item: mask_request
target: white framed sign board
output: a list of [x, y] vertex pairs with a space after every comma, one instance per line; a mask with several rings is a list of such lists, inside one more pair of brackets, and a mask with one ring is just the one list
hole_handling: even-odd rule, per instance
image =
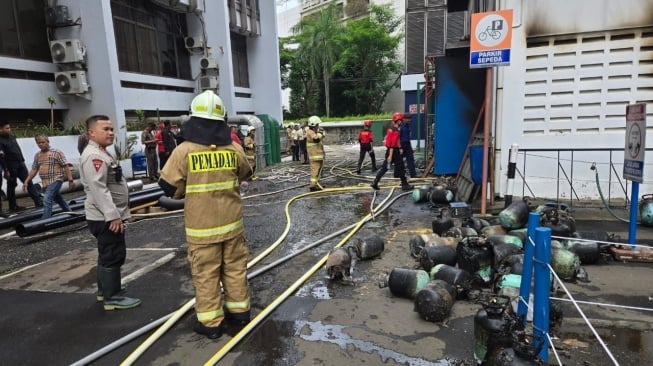
[[646, 103], [638, 103], [636, 104], [631, 104], [626, 107], [626, 127], [625, 142], [624, 159], [623, 178], [639, 183], [643, 183], [646, 131]]

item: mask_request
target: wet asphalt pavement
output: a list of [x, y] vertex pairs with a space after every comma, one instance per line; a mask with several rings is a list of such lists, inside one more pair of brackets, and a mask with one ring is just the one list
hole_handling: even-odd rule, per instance
[[[174, 311], [195, 296], [185, 253], [182, 215], [150, 217], [128, 224], [128, 261], [122, 270], [129, 295], [143, 299], [141, 307], [125, 311], [105, 312], [95, 300], [95, 240], [81, 224], [26, 238], [11, 237], [0, 240], [3, 255], [0, 261], [0, 326], [0, 360], [7, 365], [67, 365]], [[431, 323], [420, 319], [410, 300], [393, 297], [387, 288], [378, 287], [393, 267], [415, 267], [407, 247], [411, 235], [430, 232], [433, 214], [426, 204], [414, 204], [410, 196], [405, 196], [360, 229], [347, 244], [376, 233], [385, 240], [385, 251], [379, 259], [356, 262], [351, 283], [329, 280], [321, 268], [222, 359], [219, 365], [473, 365], [473, 316], [481, 306], [467, 301], [457, 301], [445, 323]], [[356, 145], [329, 147], [323, 184], [328, 187], [363, 186], [360, 190], [315, 194], [294, 201], [288, 210], [290, 225], [285, 241], [250, 272], [361, 219], [391, 192], [385, 188], [375, 195], [367, 186], [371, 173], [367, 170], [362, 178], [355, 175]], [[258, 172], [259, 179], [252, 183], [244, 204], [246, 235], [253, 259], [283, 234], [286, 227], [286, 203], [298, 194], [307, 192], [308, 165], [286, 162]], [[645, 365], [653, 358], [653, 316], [649, 311], [584, 305], [583, 309], [621, 365]], [[587, 267], [591, 282], [566, 284], [579, 300], [653, 308], [649, 278], [653, 278], [652, 265], [608, 262]], [[192, 332], [194, 312], [190, 311], [137, 361], [137, 365], [202, 365], [230, 340], [229, 334], [214, 342]], [[250, 280], [253, 314], [258, 314], [343, 238], [343, 234]], [[573, 306], [564, 302], [565, 319], [554, 340], [566, 365], [608, 365], [612, 364]], [[577, 209], [578, 229], [608, 231], [626, 237], [627, 226], [610, 219], [598, 208]], [[151, 333], [147, 333], [90, 363], [96, 365], [118, 365]], [[653, 229], [639, 227], [638, 236], [643, 243], [653, 240]], [[381, 183], [390, 181], [391, 171]]]

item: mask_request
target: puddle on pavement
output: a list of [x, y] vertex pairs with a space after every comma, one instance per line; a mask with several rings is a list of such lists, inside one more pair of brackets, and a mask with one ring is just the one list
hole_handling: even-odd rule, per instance
[[[622, 364], [641, 364], [640, 361], [653, 359], [653, 332], [649, 330], [645, 330], [625, 328], [596, 328], [597, 332], [618, 361]], [[601, 360], [607, 357], [602, 348], [598, 348], [598, 343], [593, 335], [586, 329], [579, 332], [564, 332], [559, 335], [562, 343], [568, 346], [572, 349], [578, 349], [590, 354], [596, 354]], [[589, 359], [592, 356], [584, 356]]]
[[347, 326], [328, 324], [324, 324], [321, 322], [298, 321], [296, 325], [297, 329], [295, 334], [304, 340], [318, 342], [326, 342], [335, 344], [345, 351], [355, 348], [362, 352], [373, 354], [378, 354], [383, 362], [386, 363], [391, 360], [399, 364], [415, 366], [464, 366], [473, 364], [458, 360], [446, 360], [430, 361], [419, 358], [412, 357], [395, 351], [386, 349], [368, 341], [354, 339], [344, 331]]
[[318, 281], [316, 282], [311, 282], [301, 287], [298, 291], [295, 296], [300, 297], [310, 297], [321, 300], [327, 300], [332, 298], [332, 295], [327, 287], [323, 281]]

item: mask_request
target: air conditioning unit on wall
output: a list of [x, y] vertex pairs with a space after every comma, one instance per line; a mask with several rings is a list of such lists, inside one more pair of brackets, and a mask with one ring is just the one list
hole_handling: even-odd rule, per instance
[[55, 73], [55, 81], [57, 90], [59, 94], [78, 94], [87, 93], [89, 89], [86, 77], [85, 71], [80, 71], [76, 70], [74, 71], [67, 71], [59, 72]]
[[185, 37], [184, 39], [185, 43], [185, 47], [188, 49], [196, 49], [204, 47], [204, 42], [203, 38], [199, 37]]
[[199, 78], [200, 86], [200, 90], [204, 91], [205, 90], [217, 90], [219, 87], [218, 81], [218, 77], [216, 76], [202, 76]]
[[217, 69], [218, 67], [217, 61], [215, 57], [214, 57], [208, 56], [210, 57], [202, 57], [200, 60], [200, 68], [203, 69]]
[[67, 63], [84, 62], [86, 50], [80, 39], [62, 39], [60, 40], [55, 40], [50, 42], [50, 48], [52, 59], [54, 63]]

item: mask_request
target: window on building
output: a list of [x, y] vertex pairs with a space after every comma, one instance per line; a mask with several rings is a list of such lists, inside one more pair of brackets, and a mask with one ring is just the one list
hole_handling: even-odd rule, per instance
[[45, 12], [42, 0], [0, 0], [0, 53], [1, 55], [46, 61], [51, 61], [50, 53], [45, 22]]
[[145, 74], [185, 79], [191, 79], [190, 62], [190, 56], [184, 45], [184, 37], [187, 29], [186, 24], [185, 14], [179, 13], [156, 6], [151, 1], [143, 0], [112, 0], [111, 3], [117, 52], [120, 70]]
[[232, 33], [230, 34], [231, 42], [231, 47], [233, 67], [234, 81], [234, 86], [250, 88], [248, 67], [247, 50], [247, 38], [242, 35]]

